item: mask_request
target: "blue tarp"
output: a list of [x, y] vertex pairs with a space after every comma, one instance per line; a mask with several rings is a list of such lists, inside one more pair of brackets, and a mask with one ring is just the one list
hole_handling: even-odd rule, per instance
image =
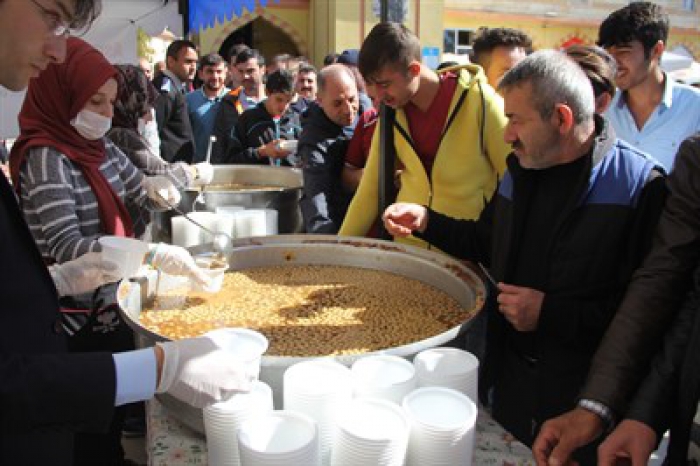
[[197, 33], [203, 29], [213, 27], [217, 21], [223, 23], [231, 20], [236, 17], [241, 16], [245, 10], [252, 12], [258, 5], [265, 8], [270, 1], [272, 1], [279, 4], [280, 0], [189, 0], [189, 31]]

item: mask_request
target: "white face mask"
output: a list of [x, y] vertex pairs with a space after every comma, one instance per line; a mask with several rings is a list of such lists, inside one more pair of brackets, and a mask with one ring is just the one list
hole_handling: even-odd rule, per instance
[[111, 119], [90, 110], [82, 109], [70, 123], [80, 135], [89, 140], [96, 140], [102, 138], [111, 129]]

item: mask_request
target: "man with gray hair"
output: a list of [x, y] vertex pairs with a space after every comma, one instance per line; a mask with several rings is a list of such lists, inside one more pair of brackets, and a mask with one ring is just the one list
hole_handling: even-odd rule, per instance
[[[497, 283], [497, 302], [488, 318], [487, 347], [481, 375], [481, 398], [490, 400], [494, 418], [524, 443], [531, 445], [544, 421], [569, 409], [575, 403], [594, 352], [617, 307], [630, 276], [646, 253], [665, 195], [663, 172], [656, 162], [614, 136], [604, 118], [595, 115], [592, 85], [577, 64], [560, 51], [544, 51], [531, 54], [505, 75], [499, 86], [505, 98], [505, 113], [509, 120], [503, 136], [514, 148], [507, 160], [507, 170], [493, 198], [477, 220], [458, 220], [416, 204], [397, 203], [386, 209], [383, 218], [388, 231], [396, 236], [416, 235], [452, 255], [488, 265]], [[576, 458], [582, 464], [595, 464], [595, 447], [590, 447]]]
[[332, 234], [337, 233], [345, 215], [350, 201], [350, 195], [344, 191], [340, 179], [345, 153], [352, 135], [360, 107], [358, 92], [355, 80], [348, 68], [341, 64], [333, 64], [322, 69], [318, 75], [318, 88], [317, 101], [310, 104], [302, 119], [302, 130], [299, 141], [298, 154], [302, 161], [304, 181], [304, 190], [300, 205], [305, 227], [306, 233]]

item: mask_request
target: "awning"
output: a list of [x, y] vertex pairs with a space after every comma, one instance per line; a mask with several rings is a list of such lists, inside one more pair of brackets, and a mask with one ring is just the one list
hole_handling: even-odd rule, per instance
[[188, 20], [189, 30], [195, 33], [199, 32], [203, 29], [213, 27], [216, 22], [223, 23], [231, 20], [235, 17], [241, 16], [245, 10], [252, 12], [259, 6], [264, 8], [271, 1], [279, 4], [280, 0], [189, 0], [189, 16]]

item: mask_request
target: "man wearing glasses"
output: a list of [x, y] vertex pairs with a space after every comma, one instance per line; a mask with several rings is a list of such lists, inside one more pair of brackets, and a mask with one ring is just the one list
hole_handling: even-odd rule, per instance
[[[146, 349], [118, 354], [100, 353], [67, 354], [65, 336], [60, 326], [58, 294], [52, 278], [43, 262], [7, 181], [0, 175], [0, 325], [3, 331], [0, 341], [0, 465], [33, 465], [73, 466], [73, 432], [105, 432], [109, 426], [115, 406], [148, 399], [156, 392], [166, 392], [188, 403], [199, 406], [229, 397], [237, 391], [248, 389], [252, 378], [244, 371], [225, 360], [222, 351], [207, 337], [180, 341]], [[82, 29], [88, 27], [100, 13], [100, 0], [0, 0], [0, 86], [16, 92], [26, 88], [30, 80], [48, 67], [64, 61], [66, 53], [66, 39], [72, 28]], [[72, 267], [75, 272], [69, 281], [72, 288], [93, 289], [107, 281], [99, 268], [75, 267], [78, 260], [59, 265], [58, 271]], [[123, 465], [123, 460], [118, 459], [108, 464]]]

